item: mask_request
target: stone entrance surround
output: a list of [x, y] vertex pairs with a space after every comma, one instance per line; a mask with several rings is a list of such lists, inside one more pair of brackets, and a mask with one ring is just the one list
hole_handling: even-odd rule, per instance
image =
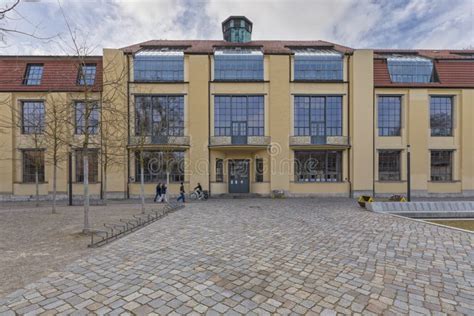
[[55, 312], [105, 313], [118, 314], [126, 311], [140, 315], [149, 313], [166, 314], [173, 312], [180, 314], [272, 314], [307, 313], [331, 315], [335, 313], [394, 314], [427, 314], [437, 312], [441, 314], [474, 314], [474, 235], [406, 219], [360, 210], [354, 201], [346, 199], [288, 199], [284, 200], [250, 199], [246, 200], [213, 200], [203, 203], [192, 203], [185, 208], [131, 235], [103, 248], [101, 255], [93, 255], [70, 265], [62, 272], [55, 273], [0, 300], [0, 314]]

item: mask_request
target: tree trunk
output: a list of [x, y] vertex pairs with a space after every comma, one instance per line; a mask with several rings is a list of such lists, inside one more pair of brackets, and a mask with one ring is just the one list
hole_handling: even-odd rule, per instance
[[38, 167], [36, 167], [35, 172], [35, 206], [38, 207], [39, 207], [39, 174]]
[[84, 199], [84, 225], [83, 232], [86, 233], [90, 233], [89, 212], [90, 205], [89, 192], [89, 185], [88, 172], [89, 168], [88, 161], [88, 154], [87, 150], [83, 150], [83, 177]]
[[144, 215], [145, 212], [145, 201], [144, 182], [144, 168], [143, 153], [140, 153], [140, 181], [141, 199], [141, 210]]
[[53, 192], [52, 209], [52, 213], [55, 214], [57, 213], [56, 208], [57, 190], [57, 164], [56, 160], [53, 164]]

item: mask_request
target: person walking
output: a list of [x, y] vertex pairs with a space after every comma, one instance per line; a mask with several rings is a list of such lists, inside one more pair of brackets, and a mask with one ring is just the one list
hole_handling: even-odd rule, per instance
[[165, 183], [163, 183], [161, 187], [161, 196], [159, 200], [159, 202], [167, 202], [167, 187]]
[[162, 188], [161, 183], [158, 183], [156, 187], [156, 192], [155, 196], [154, 201], [155, 202], [159, 201], [161, 198], [162, 192]]
[[184, 204], [185, 202], [185, 191], [183, 182], [181, 182], [180, 187], [180, 194], [178, 198], [177, 199], [178, 203], [181, 200]]

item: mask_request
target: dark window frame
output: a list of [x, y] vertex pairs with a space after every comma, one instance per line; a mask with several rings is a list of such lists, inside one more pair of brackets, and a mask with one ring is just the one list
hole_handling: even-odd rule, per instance
[[[38, 183], [45, 183], [45, 149], [23, 149], [22, 152], [22, 183], [35, 183], [36, 174], [36, 167], [37, 161], [28, 162], [27, 159], [28, 154], [33, 153], [35, 154], [38, 153], [40, 154], [39, 160], [38, 177]], [[33, 157], [33, 160], [39, 159], [34, 157]]]
[[[98, 101], [82, 101], [78, 100], [74, 102], [74, 131], [75, 135], [84, 135], [86, 126], [89, 130], [88, 135], [98, 135], [99, 131], [101, 116], [101, 111], [100, 106]], [[85, 108], [88, 104], [92, 104], [92, 108], [89, 112], [89, 117], [87, 118], [84, 117], [86, 111]], [[83, 110], [79, 111], [79, 105], [85, 106]], [[86, 118], [90, 123], [86, 124]], [[91, 123], [91, 120], [95, 120], [95, 123]]]
[[344, 55], [339, 56], [311, 55], [303, 55], [295, 54], [293, 61], [294, 75], [293, 73], [294, 81], [331, 81], [338, 82], [343, 81]]
[[42, 85], [41, 84], [42, 78], [44, 70], [44, 64], [40, 63], [28, 63], [26, 67], [23, 83], [23, 85], [32, 86]]
[[237, 53], [221, 54], [214, 54], [214, 81], [264, 81], [264, 54], [259, 55], [248, 53]]
[[[377, 102], [377, 122], [378, 136], [385, 137], [397, 137], [401, 136], [402, 124], [402, 105], [403, 103], [402, 96], [398, 95], [378, 95]], [[382, 100], [387, 100], [388, 103], [383, 103]], [[384, 105], [386, 107], [390, 107], [392, 108], [383, 109]], [[398, 109], [393, 107], [398, 106]], [[396, 99], [399, 102], [395, 102]]]
[[[24, 100], [20, 102], [21, 110], [21, 130], [22, 134], [43, 134], [45, 126], [45, 105], [43, 100]], [[26, 109], [25, 105], [31, 105], [36, 106], [41, 105], [40, 109], [41, 109], [40, 113], [35, 116], [34, 112], [30, 112], [27, 114], [31, 114], [34, 116], [32, 119], [28, 118], [25, 114]], [[36, 109], [31, 110], [36, 112]], [[34, 121], [38, 120], [38, 122]]]
[[[166, 170], [165, 163], [172, 163], [172, 169], [169, 176], [170, 183], [177, 183], [184, 182], [186, 177], [185, 172], [185, 164], [186, 156], [185, 151], [181, 150], [166, 151], [154, 150], [143, 151], [144, 159], [144, 183], [166, 183]], [[135, 182], [140, 183], [140, 151], [135, 151]], [[164, 155], [173, 155], [173, 157], [164, 158]], [[166, 159], [166, 162], [163, 160]]]
[[216, 161], [216, 182], [221, 183], [225, 182], [224, 181], [224, 160], [220, 158], [217, 158]]
[[256, 183], [260, 183], [264, 182], [264, 160], [261, 158], [256, 158], [255, 161], [255, 181]]
[[[134, 104], [135, 108], [135, 119], [134, 117], [135, 136], [141, 136], [144, 132], [143, 136], [175, 136], [179, 137], [184, 136], [185, 126], [184, 118], [185, 116], [185, 95], [136, 95]], [[164, 100], [164, 106], [159, 107], [160, 103], [163, 98]], [[141, 119], [145, 120], [142, 127]], [[175, 119], [169, 120], [170, 116]], [[165, 121], [163, 122], [163, 117], [165, 117]], [[143, 99], [142, 102], [138, 100]], [[158, 107], [162, 110], [157, 109]]]
[[[431, 182], [453, 182], [453, 174], [454, 150], [430, 150], [430, 176]], [[437, 164], [439, 166], [434, 166]]]
[[162, 54], [164, 55], [142, 56], [138, 55], [133, 57], [134, 77], [134, 82], [184, 82], [184, 55], [170, 55]]
[[[294, 126], [293, 130], [294, 136], [342, 136], [343, 132], [343, 95], [294, 95]], [[322, 129], [318, 128], [317, 125], [325, 125]], [[340, 100], [337, 102], [328, 102], [332, 100]], [[324, 99], [323, 103], [317, 102]], [[323, 109], [320, 109], [321, 105], [323, 105]], [[337, 110], [336, 107], [330, 108], [337, 105]]]
[[401, 150], [378, 150], [378, 181], [401, 181]]
[[[88, 183], [99, 183], [99, 150], [94, 148], [95, 149], [89, 148], [88, 151]], [[83, 156], [83, 149], [75, 149], [75, 183], [83, 183], [84, 179]]]
[[[92, 86], [95, 84], [97, 73], [97, 64], [95, 63], [84, 63], [86, 64], [81, 64], [78, 68], [78, 73], [76, 82], [78, 85], [85, 86]], [[85, 72], [84, 68], [86, 68]]]
[[337, 150], [310, 150], [306, 151], [295, 151], [294, 154], [295, 182], [300, 183], [338, 183], [342, 182], [343, 172], [343, 151]]
[[[264, 95], [214, 95], [214, 136], [265, 136], [265, 99]], [[232, 125], [239, 122], [246, 124], [245, 135], [234, 135], [236, 131]]]
[[[454, 97], [452, 96], [432, 95], [434, 96], [430, 96], [430, 121], [431, 137], [453, 137], [454, 121]], [[441, 118], [436, 122], [434, 115], [445, 114], [448, 113], [448, 118], [443, 118], [441, 123]], [[449, 100], [449, 102], [443, 103], [440, 101], [444, 101]]]

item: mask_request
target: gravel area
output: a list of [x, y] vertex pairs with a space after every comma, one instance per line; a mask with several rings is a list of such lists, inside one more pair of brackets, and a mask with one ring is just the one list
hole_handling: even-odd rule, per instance
[[[90, 237], [81, 233], [83, 222], [83, 206], [58, 206], [58, 214], [52, 214], [49, 206], [43, 205], [36, 207], [31, 203], [4, 203], [0, 208], [0, 269], [0, 296], [7, 294], [55, 271], [61, 270], [68, 264], [97, 250], [89, 249], [87, 246], [90, 241]], [[93, 228], [98, 229], [103, 227], [103, 223], [110, 222], [117, 222], [121, 218], [127, 218], [140, 212], [140, 206], [135, 204], [119, 204], [113, 203], [106, 206], [92, 206], [90, 212], [90, 220]]]

